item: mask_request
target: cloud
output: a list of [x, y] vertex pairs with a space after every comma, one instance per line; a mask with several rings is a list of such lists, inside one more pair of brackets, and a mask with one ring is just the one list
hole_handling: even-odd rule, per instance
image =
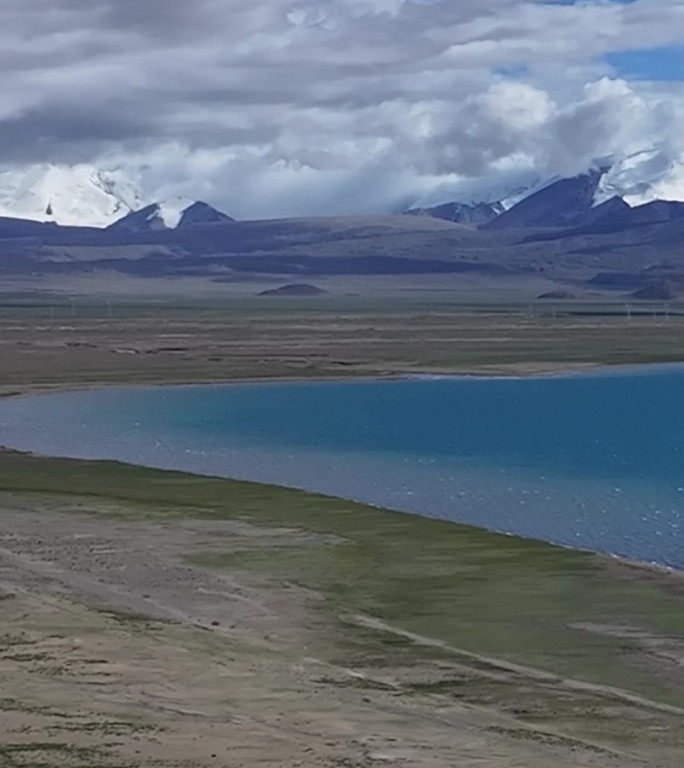
[[497, 175], [571, 173], [602, 155], [626, 153], [652, 142], [677, 152], [684, 93], [680, 83], [629, 83], [604, 60], [608, 52], [678, 45], [684, 37], [684, 0], [636, 0], [630, 4], [600, 0], [561, 4], [526, 0], [431, 0], [194, 0], [193, 4], [161, 0], [5, 0], [0, 6], [0, 164], [79, 163], [144, 166], [149, 194], [196, 190], [240, 216], [388, 209], [407, 196], [419, 196], [437, 187], [446, 192]]

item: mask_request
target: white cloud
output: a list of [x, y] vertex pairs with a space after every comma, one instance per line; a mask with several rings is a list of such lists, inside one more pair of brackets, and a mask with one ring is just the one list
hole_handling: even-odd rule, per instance
[[684, 43], [684, 0], [637, 0], [631, 4], [594, 0], [569, 5], [520, 0], [422, 0], [196, 0], [192, 3], [170, 3], [166, 0], [92, 0], [86, 6], [77, 0], [4, 0], [0, 8], [0, 161], [7, 165], [58, 162], [146, 165], [144, 179], [150, 196], [176, 192], [204, 197], [241, 217], [388, 209], [411, 196], [478, 188], [493, 174], [508, 186], [517, 177], [576, 172], [600, 155], [623, 154], [656, 143], [676, 157], [683, 147], [679, 127], [684, 110], [684, 91], [679, 83], [628, 83], [600, 58], [609, 51]]

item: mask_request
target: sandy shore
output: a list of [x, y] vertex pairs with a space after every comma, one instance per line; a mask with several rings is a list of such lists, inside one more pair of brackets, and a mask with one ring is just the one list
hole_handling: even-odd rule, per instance
[[[320, 377], [286, 376], [271, 377], [265, 376], [251, 376], [243, 378], [205, 379], [192, 378], [175, 380], [166, 378], [148, 381], [143, 384], [125, 384], [117, 382], [74, 383], [66, 382], [44, 385], [26, 383], [17, 388], [5, 389], [0, 386], [0, 399], [29, 395], [48, 394], [52, 392], [71, 392], [90, 391], [98, 389], [121, 389], [141, 387], [167, 387], [222, 386], [242, 384], [293, 383], [406, 380], [429, 377], [450, 378], [528, 378], [550, 376], [560, 376], [600, 370], [617, 370], [634, 366], [592, 364], [574, 365], [533, 365], [516, 365], [509, 368], [496, 366], [457, 370], [449, 369], [438, 369], [415, 372], [396, 372], [377, 374], [351, 373], [347, 375], [325, 375]], [[662, 365], [645, 363], [638, 366], [645, 369]]]

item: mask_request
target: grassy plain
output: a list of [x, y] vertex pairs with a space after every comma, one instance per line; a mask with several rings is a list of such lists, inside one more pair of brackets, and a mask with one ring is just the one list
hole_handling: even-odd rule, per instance
[[[289, 490], [109, 464], [46, 459], [7, 452], [0, 454], [0, 716], [0, 766], [369, 766], [384, 765], [531, 768], [600, 766], [680, 768], [684, 742], [684, 584], [679, 577], [576, 552]], [[401, 306], [277, 303], [260, 308], [248, 300], [242, 306], [121, 306], [103, 316], [101, 306], [56, 309], [30, 303], [0, 308], [0, 367], [4, 393], [34, 388], [141, 382], [218, 381], [256, 377], [386, 375], [425, 371], [525, 372], [575, 366], [684, 359], [684, 319], [610, 316], [612, 309], [558, 308], [533, 315], [526, 306], [503, 309], [412, 303]]]
[[385, 375], [421, 372], [486, 373], [526, 373], [603, 364], [684, 361], [684, 316], [673, 311], [666, 317], [661, 306], [634, 308], [629, 318], [620, 303], [477, 305], [422, 298], [332, 298], [311, 301], [239, 299], [229, 302], [207, 301], [184, 304], [86, 303], [53, 305], [15, 302], [0, 304], [0, 367], [4, 391], [33, 386], [57, 387], [120, 383], [227, 381], [232, 379]]

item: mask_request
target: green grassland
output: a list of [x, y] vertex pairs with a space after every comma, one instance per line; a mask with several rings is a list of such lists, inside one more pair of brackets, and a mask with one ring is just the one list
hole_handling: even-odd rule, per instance
[[[90, 513], [135, 520], [166, 522], [188, 519], [241, 520], [270, 529], [285, 529], [278, 541], [233, 535], [225, 537], [225, 551], [187, 557], [203, 565], [253, 573], [275, 589], [290, 584], [312, 590], [324, 598], [311, 601], [327, 654], [337, 662], [378, 664], [397, 663], [398, 657], [386, 654], [385, 632], [358, 629], [354, 616], [370, 616], [401, 630], [445, 643], [449, 647], [548, 670], [560, 679], [566, 676], [618, 687], [684, 707], [684, 691], [674, 663], [671, 671], [647, 651], [658, 638], [684, 637], [684, 610], [676, 576], [653, 580], [636, 579], [631, 569], [592, 555], [443, 522], [428, 520], [331, 498], [262, 485], [149, 470], [117, 464], [48, 459], [13, 453], [0, 454], [0, 494], [14, 497], [64, 499]], [[415, 645], [390, 638], [400, 650]], [[631, 632], [610, 633], [617, 626]], [[287, 530], [314, 536], [287, 535]]]

